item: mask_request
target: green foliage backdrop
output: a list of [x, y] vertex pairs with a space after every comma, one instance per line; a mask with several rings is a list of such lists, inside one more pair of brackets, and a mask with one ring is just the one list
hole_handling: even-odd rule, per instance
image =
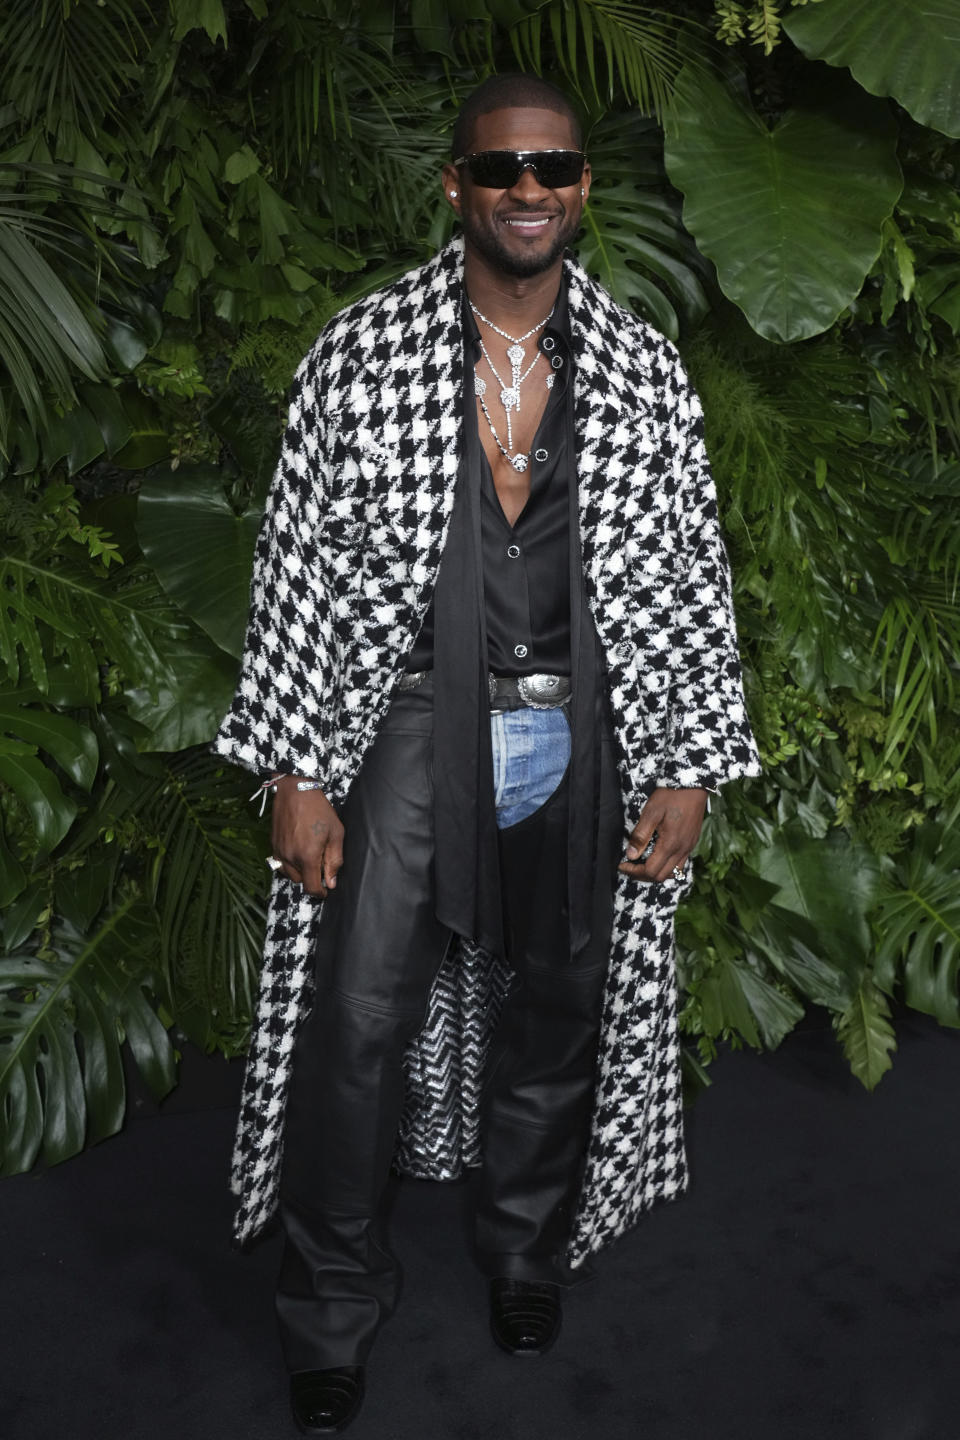
[[240, 648], [252, 543], [283, 424], [284, 393], [298, 359], [337, 308], [432, 253], [451, 231], [437, 176], [459, 100], [490, 69], [531, 68], [560, 79], [582, 106], [595, 181], [579, 247], [584, 262], [615, 295], [678, 340], [702, 396], [735, 577], [749, 699], [766, 773], [716, 802], [701, 845], [697, 887], [678, 919], [688, 1062], [701, 1076], [719, 1041], [776, 1047], [812, 1004], [827, 1007], [855, 1075], [875, 1086], [896, 1049], [892, 1001], [960, 1027], [960, 727], [957, 722], [960, 451], [959, 0], [666, 0], [656, 8], [626, 0], [5, 0], [0, 7], [0, 730], [0, 1105], [3, 1170], [59, 1160], [119, 1128], [125, 1111], [123, 1046], [158, 1095], [175, 1083], [175, 1036], [236, 1055], [250, 1024], [266, 878], [264, 825], [248, 802], [251, 780], [213, 761], [204, 747], [230, 695]]

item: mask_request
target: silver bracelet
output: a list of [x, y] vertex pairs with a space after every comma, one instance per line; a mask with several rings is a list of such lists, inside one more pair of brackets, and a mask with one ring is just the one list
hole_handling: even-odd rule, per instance
[[314, 780], [302, 780], [297, 782], [297, 790], [301, 792], [320, 790], [322, 789], [321, 782]]

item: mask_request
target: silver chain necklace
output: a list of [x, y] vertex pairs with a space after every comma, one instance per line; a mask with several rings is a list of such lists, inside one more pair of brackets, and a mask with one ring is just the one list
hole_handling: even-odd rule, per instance
[[[481, 376], [475, 375], [475, 392], [495, 442], [502, 453], [519, 473], [525, 471], [530, 460], [528, 454], [520, 452], [513, 454], [512, 411], [520, 409], [520, 387], [532, 372], [540, 358], [540, 350], [526, 370], [521, 370], [527, 353], [522, 344], [546, 325], [553, 314], [553, 306], [546, 317], [519, 337], [512, 336], [486, 317], [471, 300], [471, 309], [477, 318], [511, 344], [506, 353], [512, 369], [509, 386], [499, 374], [481, 336], [480, 345], [492, 373], [500, 386], [500, 400], [506, 414], [507, 430], [507, 447], [502, 443], [494, 425], [485, 401], [486, 383]], [[552, 373], [546, 378], [547, 389], [551, 388], [554, 378]]]
[[503, 330], [479, 311], [478, 307], [471, 301], [470, 306], [476, 317], [502, 337], [510, 341], [514, 344], [520, 344], [531, 337], [534, 333], [545, 325], [552, 316], [555, 307], [552, 307], [547, 317], [533, 326], [520, 337], [515, 337]]
[[509, 452], [513, 450], [512, 426], [512, 410], [520, 408], [520, 387], [529, 376], [540, 360], [541, 356], [539, 348], [532, 362], [521, 375], [513, 371], [509, 387], [497, 370], [481, 337], [480, 343], [482, 352], [495, 378], [501, 387], [500, 394], [500, 401], [506, 413], [507, 425], [507, 444]]

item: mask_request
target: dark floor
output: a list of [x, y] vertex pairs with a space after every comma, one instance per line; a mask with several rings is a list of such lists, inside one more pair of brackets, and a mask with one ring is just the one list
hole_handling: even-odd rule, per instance
[[[463, 1231], [469, 1187], [403, 1182], [394, 1213], [394, 1237], [407, 1273], [404, 1302], [374, 1351], [364, 1412], [349, 1433], [356, 1440], [742, 1440], [951, 1440], [960, 1435], [960, 1230], [959, 1037], [915, 1016], [904, 1019], [895, 1067], [872, 1098], [849, 1078], [829, 1033], [810, 1025], [772, 1056], [727, 1054], [714, 1066], [715, 1085], [699, 1100], [689, 1129], [694, 1185], [686, 1199], [656, 1211], [598, 1265], [598, 1277], [570, 1295], [561, 1343], [541, 1360], [514, 1360], [496, 1351], [486, 1332], [484, 1284], [468, 1261]], [[195, 1060], [186, 1083], [159, 1115], [144, 1106], [123, 1135], [55, 1170], [0, 1183], [2, 1344], [0, 1438], [13, 1440], [280, 1440], [293, 1435], [273, 1327], [271, 1291], [278, 1250], [274, 1239], [244, 1257], [228, 1247], [230, 1204], [224, 1181], [231, 1135], [235, 1067]]]

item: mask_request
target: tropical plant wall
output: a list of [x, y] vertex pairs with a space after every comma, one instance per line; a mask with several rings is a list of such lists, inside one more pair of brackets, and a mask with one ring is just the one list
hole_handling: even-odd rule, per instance
[[289, 377], [319, 329], [341, 305], [429, 256], [451, 231], [437, 176], [459, 100], [490, 69], [535, 69], [565, 85], [582, 106], [595, 178], [578, 253], [615, 296], [677, 340], [702, 395], [733, 568], [750, 708], [766, 766], [762, 779], [723, 793], [704, 832], [694, 893], [679, 915], [683, 1026], [691, 1069], [701, 1072], [720, 1041], [774, 1048], [812, 1005], [827, 1007], [855, 1075], [872, 1088], [892, 1062], [895, 1001], [960, 1026], [960, 728], [958, 724], [960, 379], [960, 0], [703, 0], [650, 6], [619, 0], [4, 0], [0, 8], [0, 833], [0, 1107], [5, 1172], [62, 1159], [121, 1126], [130, 1058], [158, 1095], [175, 1083], [178, 1038], [237, 1055], [250, 1025], [267, 872], [265, 824], [248, 800], [254, 781], [212, 760], [205, 747], [230, 696], [242, 640], [252, 542], [280, 437]]

